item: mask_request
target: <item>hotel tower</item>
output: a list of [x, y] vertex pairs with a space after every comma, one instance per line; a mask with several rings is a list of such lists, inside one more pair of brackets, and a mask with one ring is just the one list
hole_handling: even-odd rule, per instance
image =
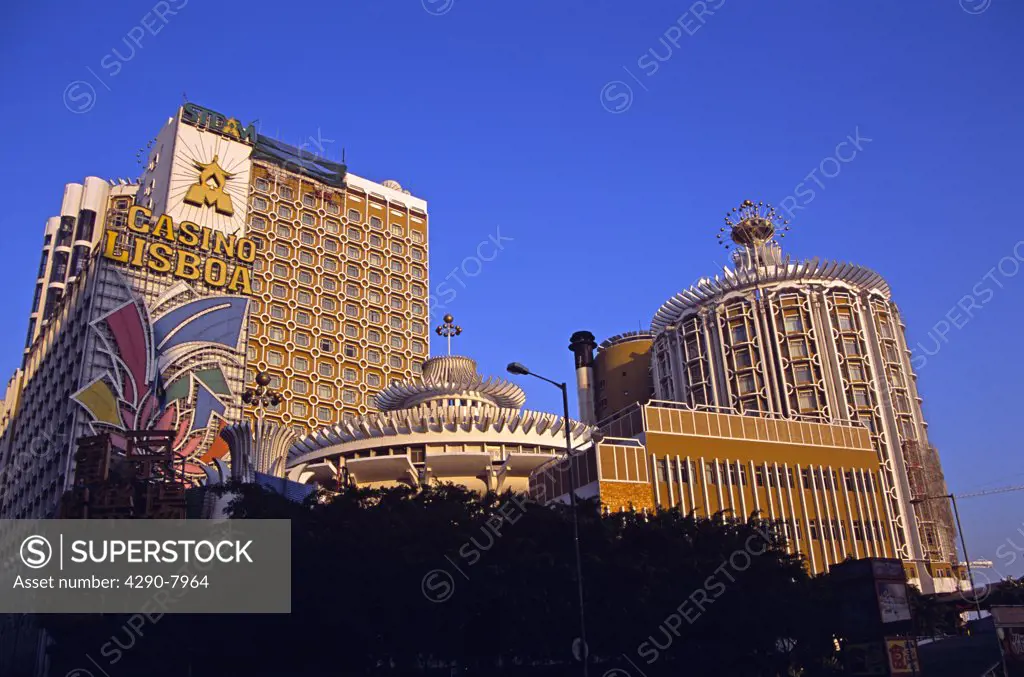
[[[747, 201], [729, 212], [719, 237], [732, 249], [733, 266], [714, 279], [704, 279], [665, 302], [654, 316], [650, 331], [620, 335], [601, 343], [585, 380], [593, 383], [595, 412], [579, 414], [584, 421], [592, 414], [608, 437], [598, 448], [596, 488], [606, 506], [676, 506], [710, 516], [719, 511], [743, 519], [755, 510], [780, 523], [794, 549], [805, 555], [812, 570], [821, 571], [849, 556], [885, 556], [903, 559], [909, 578], [926, 589], [955, 590], [962, 575], [956, 553], [952, 515], [946, 500], [930, 498], [948, 494], [936, 450], [930, 444], [901, 317], [885, 279], [860, 265], [823, 260], [795, 261], [783, 256], [776, 237], [789, 229], [769, 205]], [[594, 340], [587, 332], [578, 332], [571, 342], [577, 365], [589, 362]]]
[[197, 480], [229, 451], [222, 429], [257, 414], [241, 397], [261, 372], [281, 401], [258, 415], [298, 435], [372, 411], [375, 395], [395, 381], [414, 378], [428, 351], [427, 204], [390, 179], [379, 183], [349, 173], [346, 166], [259, 134], [254, 126], [188, 102], [169, 119], [149, 146], [139, 179], [108, 181], [93, 176], [66, 186], [58, 214], [46, 220], [22, 363], [10, 380], [0, 411], [0, 518], [52, 517], [74, 477], [76, 441], [86, 436], [109, 432], [114, 448], [123, 448], [135, 430], [161, 430], [188, 479]]

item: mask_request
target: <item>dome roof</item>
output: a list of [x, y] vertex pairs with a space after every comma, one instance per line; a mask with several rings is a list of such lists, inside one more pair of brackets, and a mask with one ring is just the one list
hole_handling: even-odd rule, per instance
[[397, 411], [433, 401], [454, 398], [469, 399], [487, 403], [501, 409], [521, 409], [527, 398], [519, 386], [503, 379], [493, 377], [485, 379], [478, 374], [475, 361], [470, 358], [461, 356], [442, 356], [429, 359], [422, 365], [422, 377], [417, 381], [392, 384], [376, 396], [377, 408], [382, 411]]
[[663, 304], [654, 316], [650, 332], [655, 336], [701, 307], [711, 305], [729, 293], [764, 285], [775, 285], [809, 283], [844, 286], [875, 292], [887, 299], [891, 298], [890, 286], [877, 272], [857, 264], [815, 259], [793, 263], [788, 257], [778, 264], [762, 265], [752, 265], [735, 269], [725, 268], [722, 275], [711, 279], [704, 279], [695, 285], [677, 294]]

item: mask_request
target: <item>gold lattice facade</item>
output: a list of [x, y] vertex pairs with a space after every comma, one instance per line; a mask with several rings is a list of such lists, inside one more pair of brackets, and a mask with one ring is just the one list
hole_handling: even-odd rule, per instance
[[410, 197], [395, 183], [376, 184], [350, 175], [344, 189], [326, 185], [268, 163], [254, 162], [250, 190], [247, 233], [261, 249], [255, 265], [248, 339], [246, 383], [251, 383], [260, 370], [270, 374], [271, 388], [282, 395], [282, 403], [266, 411], [266, 419], [310, 431], [375, 410], [373, 397], [394, 381], [410, 380], [428, 355], [428, 218], [423, 201]]

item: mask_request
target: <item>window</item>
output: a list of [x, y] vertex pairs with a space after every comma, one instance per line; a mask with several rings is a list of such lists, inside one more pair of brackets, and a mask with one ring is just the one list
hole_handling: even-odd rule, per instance
[[424, 260], [424, 255], [423, 251], [417, 248], [412, 248], [411, 252], [413, 260], [420, 261]]
[[379, 387], [381, 382], [380, 376], [374, 373], [368, 373], [366, 377], [367, 384], [372, 387]]
[[280, 277], [288, 277], [289, 268], [285, 265], [281, 263], [275, 263], [272, 268], [274, 275]]
[[291, 405], [291, 411], [294, 416], [304, 417], [308, 415], [308, 408], [306, 404], [302, 402], [298, 401], [293, 401]]
[[358, 307], [354, 304], [350, 303], [346, 303], [344, 308], [346, 316], [351, 317], [359, 317], [359, 311]]
[[815, 392], [811, 390], [802, 390], [798, 392], [798, 403], [800, 412], [809, 411], [815, 411], [818, 407]]
[[863, 365], [859, 362], [852, 361], [848, 363], [849, 377], [851, 381], [865, 381], [865, 373]]
[[424, 312], [424, 306], [420, 303], [414, 301], [411, 305], [412, 312], [417, 315], [422, 315]]
[[375, 324], [380, 324], [382, 320], [382, 316], [380, 312], [371, 308], [368, 312], [368, 317], [369, 321]]
[[292, 188], [286, 185], [279, 185], [278, 191], [281, 197], [289, 200], [294, 198], [294, 192]]
[[752, 393], [755, 391], [756, 387], [754, 376], [750, 374], [746, 374], [738, 377], [737, 382], [737, 386], [740, 394], [743, 395]]
[[358, 353], [357, 349], [354, 345], [350, 344], [345, 344], [343, 351], [345, 357], [355, 359], [358, 357]]
[[810, 364], [798, 364], [794, 370], [794, 376], [796, 383], [803, 385], [812, 383], [813, 377], [812, 370]]
[[380, 218], [375, 216], [370, 216], [370, 224], [372, 228], [379, 229], [383, 229], [383, 223]]
[[404, 362], [401, 356], [397, 355], [391, 355], [389, 359], [389, 363], [392, 368], [398, 369], [402, 369], [404, 366]]
[[257, 230], [266, 230], [266, 220], [259, 216], [254, 215], [250, 219], [250, 223], [253, 228]]
[[292, 236], [292, 232], [291, 227], [286, 224], [280, 223], [275, 228], [277, 235], [290, 238]]
[[[346, 230], [346, 234], [349, 240], [356, 241], [362, 241], [362, 229], [351, 227]], [[372, 238], [376, 236], [371, 236], [371, 244], [373, 240]]]
[[392, 335], [390, 339], [390, 344], [393, 348], [402, 349], [404, 348], [404, 342], [402, 337], [396, 335]]
[[382, 283], [382, 277], [380, 273], [376, 271], [370, 271], [368, 278], [371, 283], [379, 285]]
[[362, 296], [361, 289], [358, 285], [349, 283], [345, 287], [345, 294], [349, 297], [354, 298], [358, 298]]
[[414, 229], [411, 232], [411, 238], [414, 243], [422, 243], [424, 240], [424, 236], [422, 232]]
[[747, 341], [747, 333], [745, 325], [741, 324], [731, 326], [732, 343], [739, 343]]
[[322, 264], [325, 270], [332, 271], [338, 271], [338, 263], [336, 259], [329, 257], [323, 257]]
[[334, 367], [332, 364], [325, 362], [321, 362], [318, 366], [318, 371], [321, 376], [332, 377], [334, 373]]
[[368, 255], [368, 259], [371, 265], [378, 266], [382, 265], [382, 258], [378, 253], [372, 252]]
[[845, 339], [843, 342], [843, 348], [846, 355], [860, 355], [860, 346], [858, 340], [852, 339]]
[[349, 337], [356, 338], [359, 336], [359, 329], [355, 324], [345, 323], [345, 335]]
[[303, 379], [294, 379], [291, 383], [291, 388], [294, 393], [299, 394], [307, 394], [309, 391], [309, 383]]
[[282, 353], [275, 351], [267, 351], [267, 363], [272, 366], [282, 366], [284, 359]]
[[396, 223], [392, 223], [390, 227], [391, 233], [397, 236], [404, 237], [405, 233], [405, 229], [403, 225]]
[[302, 356], [294, 356], [292, 361], [292, 365], [295, 370], [305, 372], [309, 371], [309, 363], [308, 359]]
[[347, 217], [350, 222], [354, 222], [358, 223], [362, 221], [361, 215], [359, 211], [355, 209], [349, 209], [347, 212]]
[[337, 241], [331, 238], [325, 238], [323, 245], [326, 251], [335, 252], [339, 251], [339, 245]]
[[320, 351], [329, 353], [335, 351], [335, 345], [333, 340], [329, 338], [321, 338], [320, 343]]
[[314, 245], [316, 241], [314, 234], [308, 231], [304, 230], [300, 233], [300, 240], [302, 244], [309, 245]]
[[338, 203], [331, 201], [329, 198], [325, 200], [325, 208], [327, 212], [335, 215], [340, 214], [340, 206]]
[[323, 278], [322, 281], [323, 288], [327, 291], [337, 291], [337, 282], [332, 278]]
[[284, 257], [291, 257], [291, 250], [286, 244], [282, 243], [277, 243], [275, 246], [274, 251], [276, 255]]
[[294, 332], [294, 341], [298, 346], [303, 347], [309, 347], [311, 344], [311, 338], [309, 334], [301, 331]]
[[286, 315], [286, 309], [282, 306], [278, 304], [270, 304], [270, 312], [271, 316], [275, 319], [285, 319]]
[[355, 391], [346, 388], [343, 392], [343, 400], [345, 403], [352, 404], [356, 403], [357, 399], [357, 396]]
[[749, 349], [744, 348], [736, 351], [735, 354], [735, 360], [737, 368], [752, 367], [752, 361], [751, 354]]
[[857, 407], [865, 408], [870, 407], [870, 399], [866, 388], [853, 388], [853, 396], [854, 402]]
[[393, 309], [399, 310], [403, 310], [405, 306], [405, 300], [398, 296], [392, 296], [390, 304]]
[[301, 215], [301, 221], [304, 225], [312, 227], [316, 227], [316, 217], [312, 214], [304, 211]]
[[336, 396], [334, 385], [322, 383], [318, 385], [317, 390], [318, 397], [328, 400], [333, 400]]
[[262, 178], [257, 178], [254, 185], [257, 190], [264, 192], [269, 192], [269, 183], [266, 179]]
[[421, 341], [415, 339], [412, 343], [412, 348], [414, 352], [419, 353], [425, 353], [425, 344]]
[[322, 297], [321, 302], [321, 307], [325, 310], [331, 312], [335, 311], [337, 307], [337, 303], [335, 299], [328, 297]]
[[415, 319], [412, 323], [412, 331], [417, 334], [422, 334], [426, 331], [424, 323]]
[[375, 343], [381, 343], [381, 332], [375, 329], [368, 329], [367, 332], [367, 337], [368, 341]]
[[308, 306], [312, 304], [312, 296], [309, 291], [299, 290], [297, 294], [297, 300], [301, 305]]
[[382, 303], [382, 297], [381, 293], [373, 289], [370, 289], [367, 296], [368, 300], [372, 303], [378, 304]]
[[305, 284], [312, 284], [312, 276], [309, 272], [304, 270], [300, 270], [297, 275], [298, 281]]
[[346, 255], [351, 259], [361, 259], [362, 254], [362, 250], [360, 248], [353, 245], [351, 245], [346, 248]]
[[383, 245], [383, 241], [380, 236], [375, 234], [370, 234], [369, 241], [370, 245], [377, 248], [381, 248]]
[[324, 223], [325, 229], [328, 233], [335, 234], [340, 233], [340, 224], [336, 221], [332, 219], [325, 219]]
[[316, 208], [316, 200], [315, 196], [311, 193], [304, 193], [302, 197], [302, 201], [304, 206], [312, 208]]
[[294, 211], [291, 207], [287, 205], [282, 204], [278, 206], [277, 212], [280, 217], [289, 219], [293, 217]]
[[302, 326], [312, 326], [312, 319], [310, 314], [304, 311], [296, 311], [295, 315], [295, 319], [296, 323]]
[[414, 295], [422, 297], [426, 295], [425, 288], [421, 285], [417, 283], [413, 283], [411, 286], [411, 289]]
[[806, 339], [801, 338], [788, 341], [789, 355], [792, 358], [801, 358], [809, 356], [809, 349]]
[[330, 421], [332, 416], [332, 412], [328, 407], [324, 406], [318, 406], [317, 409], [317, 417], [319, 421], [325, 422]]
[[276, 326], [271, 326], [268, 333], [271, 340], [279, 342], [284, 341], [284, 329], [280, 327]]
[[336, 321], [332, 318], [326, 316], [321, 318], [320, 325], [321, 323], [321, 328], [325, 331], [333, 333], [336, 331]]
[[422, 268], [418, 266], [412, 266], [411, 268], [412, 276], [417, 279], [424, 279], [424, 272]]
[[844, 331], [853, 329], [853, 320], [851, 312], [846, 309], [838, 310], [837, 317], [837, 322], [839, 329]]
[[797, 313], [788, 313], [784, 314], [784, 321], [785, 331], [788, 333], [793, 333], [803, 331], [803, 324], [801, 316]]
[[389, 318], [389, 323], [391, 327], [400, 330], [404, 328], [404, 324], [403, 319], [399, 316], [396, 315]]
[[406, 288], [403, 280], [396, 277], [392, 277], [390, 283], [392, 290], [397, 291], [402, 291]]
[[346, 368], [343, 373], [345, 381], [349, 382], [353, 382], [357, 381], [358, 377], [356, 370], [351, 368]]
[[371, 348], [367, 350], [367, 359], [370, 363], [377, 364], [381, 363], [381, 355], [380, 351], [376, 349]]
[[299, 254], [299, 259], [300, 263], [307, 265], [313, 265], [314, 261], [313, 255], [309, 252], [302, 250]]
[[393, 259], [390, 264], [391, 270], [397, 272], [404, 273], [404, 263], [397, 259]]
[[268, 203], [266, 199], [261, 197], [254, 197], [252, 200], [252, 204], [254, 209], [262, 211], [266, 211], [268, 207]]

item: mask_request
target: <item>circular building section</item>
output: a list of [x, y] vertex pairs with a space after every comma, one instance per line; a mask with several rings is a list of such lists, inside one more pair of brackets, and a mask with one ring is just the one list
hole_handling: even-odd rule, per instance
[[[346, 483], [365, 487], [416, 486], [450, 481], [479, 492], [512, 490], [527, 493], [531, 471], [566, 452], [565, 420], [561, 416], [523, 409], [526, 399], [521, 387], [504, 379], [481, 377], [473, 360], [463, 356], [444, 356], [427, 359], [417, 380], [390, 385], [375, 398], [379, 411], [342, 422], [299, 439], [290, 449], [287, 471], [289, 479], [331, 487]], [[569, 420], [570, 436], [574, 449], [586, 448], [590, 443], [591, 428], [583, 423]]]
[[732, 248], [733, 266], [712, 279], [705, 278], [665, 302], [652, 320], [652, 377], [656, 398], [725, 413], [776, 416], [833, 423], [853, 422], [867, 427], [879, 457], [888, 500], [883, 507], [885, 520], [905, 558], [950, 561], [955, 557], [950, 512], [911, 503], [944, 482], [930, 447], [903, 324], [887, 283], [878, 273], [859, 265], [818, 259], [795, 261], [784, 255], [774, 238], [779, 220], [772, 206], [746, 201], [727, 215], [720, 239]]

